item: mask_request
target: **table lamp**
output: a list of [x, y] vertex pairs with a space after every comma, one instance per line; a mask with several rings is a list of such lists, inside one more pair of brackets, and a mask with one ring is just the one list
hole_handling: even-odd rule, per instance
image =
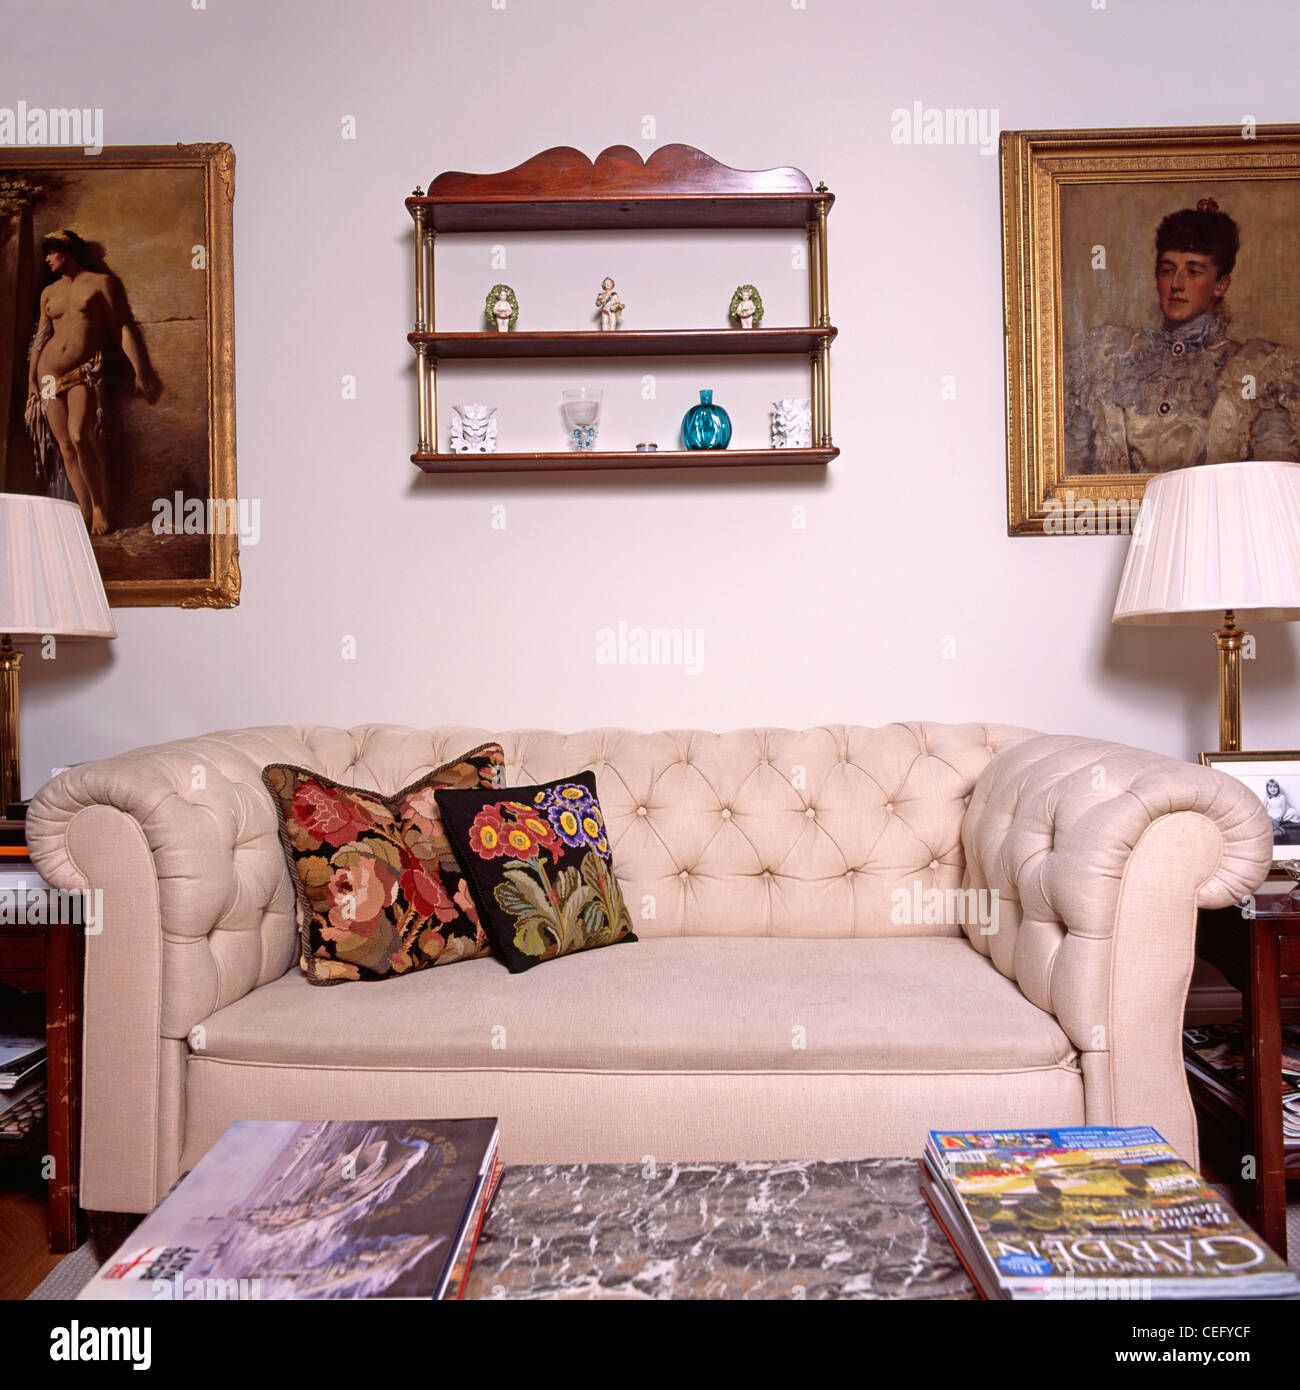
[[18, 677], [22, 658], [10, 639], [116, 637], [116, 632], [86, 526], [76, 503], [43, 497], [0, 493], [0, 814], [21, 798]]
[[1118, 624], [1206, 624], [1223, 621], [1213, 634], [1219, 654], [1220, 751], [1241, 751], [1241, 658], [1248, 634], [1237, 626], [1238, 619], [1266, 622], [1300, 620], [1300, 463], [1275, 461], [1246, 461], [1197, 466], [1154, 476], [1147, 485], [1120, 583], [1112, 621]]

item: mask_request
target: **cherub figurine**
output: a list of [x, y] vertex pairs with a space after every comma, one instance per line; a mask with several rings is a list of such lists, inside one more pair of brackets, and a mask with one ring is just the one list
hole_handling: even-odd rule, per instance
[[742, 329], [751, 329], [762, 320], [764, 312], [760, 294], [755, 286], [749, 284], [738, 287], [732, 298], [728, 314], [739, 321]]
[[495, 324], [498, 331], [503, 332], [509, 331], [516, 323], [519, 311], [517, 300], [513, 291], [508, 285], [497, 284], [489, 291], [486, 301], [486, 317]]
[[625, 304], [618, 295], [614, 287], [615, 281], [607, 276], [602, 282], [600, 293], [596, 297], [595, 303], [600, 312], [600, 330], [614, 330], [619, 326], [619, 317], [625, 308]]

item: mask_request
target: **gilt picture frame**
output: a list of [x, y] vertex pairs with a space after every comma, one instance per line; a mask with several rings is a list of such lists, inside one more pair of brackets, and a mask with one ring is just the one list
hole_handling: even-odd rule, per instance
[[[1300, 413], [1288, 402], [1300, 389], [1300, 126], [1257, 126], [1248, 118], [1233, 127], [1003, 132], [1001, 146], [1007, 420], [1007, 518], [1009, 535], [1131, 534], [1148, 478], [1161, 470], [1251, 457], [1300, 459]], [[1196, 272], [1201, 289], [1185, 282]]]
[[145, 146], [0, 149], [0, 490], [65, 497], [80, 504], [112, 606], [234, 607], [239, 602], [241, 517], [236, 478], [233, 277], [234, 152], [226, 143]]

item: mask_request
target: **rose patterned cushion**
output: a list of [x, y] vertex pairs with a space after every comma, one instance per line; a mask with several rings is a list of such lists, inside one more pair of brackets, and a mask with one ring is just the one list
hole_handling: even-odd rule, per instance
[[613, 870], [605, 821], [597, 800], [594, 774], [586, 772], [550, 783], [493, 790], [437, 790], [435, 794], [450, 843], [464, 868], [484, 929], [511, 972], [518, 973], [560, 955], [635, 939], [629, 914]]
[[437, 788], [491, 788], [500, 780], [504, 754], [498, 744], [483, 744], [390, 796], [341, 785], [318, 773], [288, 764], [269, 764], [262, 773], [280, 814], [282, 842], [297, 895], [302, 969], [314, 985], [378, 979], [491, 953], [466, 879], [445, 834], [434, 795]]

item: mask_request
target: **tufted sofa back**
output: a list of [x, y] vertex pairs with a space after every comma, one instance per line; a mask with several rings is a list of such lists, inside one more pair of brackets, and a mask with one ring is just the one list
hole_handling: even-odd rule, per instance
[[[877, 729], [840, 725], [805, 730], [749, 729], [720, 734], [683, 730], [648, 734], [609, 729], [567, 735], [515, 732], [503, 737], [511, 780], [541, 781], [587, 767], [594, 769], [611, 836], [615, 866], [639, 934], [831, 937], [960, 933], [960, 927], [915, 918], [916, 889], [957, 889], [963, 880], [962, 823], [975, 780], [995, 753], [1031, 735], [1026, 731], [995, 726], [908, 723]], [[898, 911], [900, 889], [906, 896], [906, 911]]]
[[[40, 792], [29, 819], [29, 835], [49, 881], [75, 885], [80, 879], [75, 850], [78, 834], [120, 835], [123, 856], [136, 844], [151, 857], [162, 940], [163, 1034], [179, 1038], [210, 1013], [290, 969], [297, 956], [294, 905], [271, 799], [260, 780], [262, 767], [277, 760], [309, 767], [343, 783], [390, 793], [478, 744], [496, 739], [504, 746], [508, 783], [521, 785], [594, 769], [611, 836], [614, 861], [638, 934], [816, 937], [960, 933], [959, 924], [912, 910], [928, 889], [957, 890], [963, 881], [962, 821], [975, 781], [994, 754], [1034, 735], [998, 725], [906, 723], [876, 729], [838, 725], [795, 731], [759, 728], [731, 732], [594, 730], [570, 734], [444, 726], [424, 731], [378, 724], [346, 730], [289, 726], [238, 730], [147, 748], [69, 770]], [[121, 831], [101, 818], [120, 812], [130, 818]], [[900, 889], [908, 902], [901, 921], [897, 906]]]

